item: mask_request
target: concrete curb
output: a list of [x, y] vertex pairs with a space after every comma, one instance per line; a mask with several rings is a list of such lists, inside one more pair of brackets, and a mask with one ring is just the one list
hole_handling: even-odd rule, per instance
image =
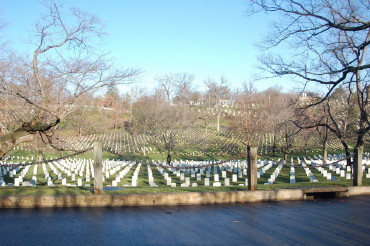
[[[218, 192], [207, 192], [201, 193], [197, 192], [179, 193], [164, 193], [142, 194], [125, 194], [103, 195], [51, 196], [0, 196], [0, 208], [49, 208], [72, 207], [111, 207], [134, 206], [163, 206], [186, 205], [218, 204], [235, 203], [261, 202], [301, 200], [305, 199], [305, 194], [309, 192], [313, 192], [311, 188], [305, 189], [289, 189], [258, 191], [260, 190], [252, 191]], [[342, 192], [346, 188], [349, 196], [362, 195], [370, 195], [370, 186], [362, 186], [364, 187], [338, 187], [338, 189], [325, 187], [319, 188], [315, 188], [315, 192], [321, 193], [326, 192]]]

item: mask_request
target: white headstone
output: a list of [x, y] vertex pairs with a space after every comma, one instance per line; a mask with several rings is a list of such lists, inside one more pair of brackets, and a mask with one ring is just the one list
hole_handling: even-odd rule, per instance
[[18, 178], [14, 178], [14, 186], [19, 186], [20, 183]]
[[219, 175], [218, 174], [214, 174], [214, 180], [215, 182], [219, 182]]
[[223, 171], [221, 172], [222, 178], [226, 178], [227, 176], [227, 175], [226, 171]]
[[230, 186], [230, 179], [229, 178], [225, 178], [224, 181], [225, 182], [225, 186]]
[[351, 179], [351, 173], [346, 173], [346, 178], [347, 180]]
[[232, 177], [232, 182], [237, 182], [237, 177], [238, 179], [237, 174], [233, 174]]
[[210, 182], [209, 178], [205, 178], [204, 181], [204, 186], [210, 186]]

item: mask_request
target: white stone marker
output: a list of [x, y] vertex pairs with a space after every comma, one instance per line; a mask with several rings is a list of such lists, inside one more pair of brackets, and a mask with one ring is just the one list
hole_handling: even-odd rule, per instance
[[218, 174], [214, 174], [214, 180], [215, 182], [219, 182], [219, 175]]
[[190, 185], [190, 179], [191, 178], [187, 177], [185, 179], [185, 185], [186, 183], [189, 187]]
[[327, 173], [327, 177], [326, 175], [327, 179], [328, 180], [332, 180], [332, 176], [331, 173]]
[[14, 186], [19, 186], [20, 183], [18, 178], [14, 178]]
[[237, 174], [233, 174], [232, 177], [232, 182], [237, 182]]
[[82, 186], [82, 180], [83, 179], [79, 178], [77, 180], [77, 186]]
[[226, 186], [230, 186], [230, 179], [229, 178], [225, 178], [224, 181], [224, 185]]
[[222, 171], [221, 174], [223, 179], [224, 177], [224, 180], [227, 176], [227, 175], [226, 171]]
[[210, 182], [209, 178], [205, 178], [204, 181], [204, 186], [210, 186]]

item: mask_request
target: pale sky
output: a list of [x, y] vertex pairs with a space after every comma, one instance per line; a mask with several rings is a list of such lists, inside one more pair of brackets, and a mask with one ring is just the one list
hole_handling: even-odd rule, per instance
[[[77, 0], [63, 0], [64, 5], [76, 7], [95, 15], [99, 17], [105, 25], [108, 36], [106, 40], [106, 49], [112, 51], [112, 55], [120, 66], [138, 68], [144, 70], [141, 85], [150, 87], [156, 75], [161, 75], [167, 73], [180, 73], [187, 72], [195, 75], [195, 84], [202, 88], [204, 80], [208, 78], [217, 79], [221, 76], [225, 76], [232, 88], [240, 88], [243, 81], [253, 80], [253, 73], [260, 73], [256, 68], [258, 64], [257, 58], [262, 52], [254, 45], [262, 40], [262, 35], [267, 34], [269, 21], [265, 15], [257, 15], [250, 17], [246, 15], [245, 0]], [[2, 38], [9, 42], [13, 48], [30, 52], [32, 47], [27, 44], [28, 37], [32, 32], [33, 26], [44, 7], [37, 0], [0, 0], [0, 19], [8, 25], [2, 32]], [[261, 91], [276, 84], [287, 90], [292, 89], [292, 84], [275, 79], [274, 80], [258, 81], [255, 86]]]

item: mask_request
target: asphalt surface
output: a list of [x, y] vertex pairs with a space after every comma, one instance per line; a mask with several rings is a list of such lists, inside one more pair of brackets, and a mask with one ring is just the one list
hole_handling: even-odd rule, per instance
[[265, 203], [250, 203], [231, 205], [214, 205], [163, 207], [142, 207], [87, 209], [0, 209], [0, 245], [370, 245], [370, 195], [343, 199]]

